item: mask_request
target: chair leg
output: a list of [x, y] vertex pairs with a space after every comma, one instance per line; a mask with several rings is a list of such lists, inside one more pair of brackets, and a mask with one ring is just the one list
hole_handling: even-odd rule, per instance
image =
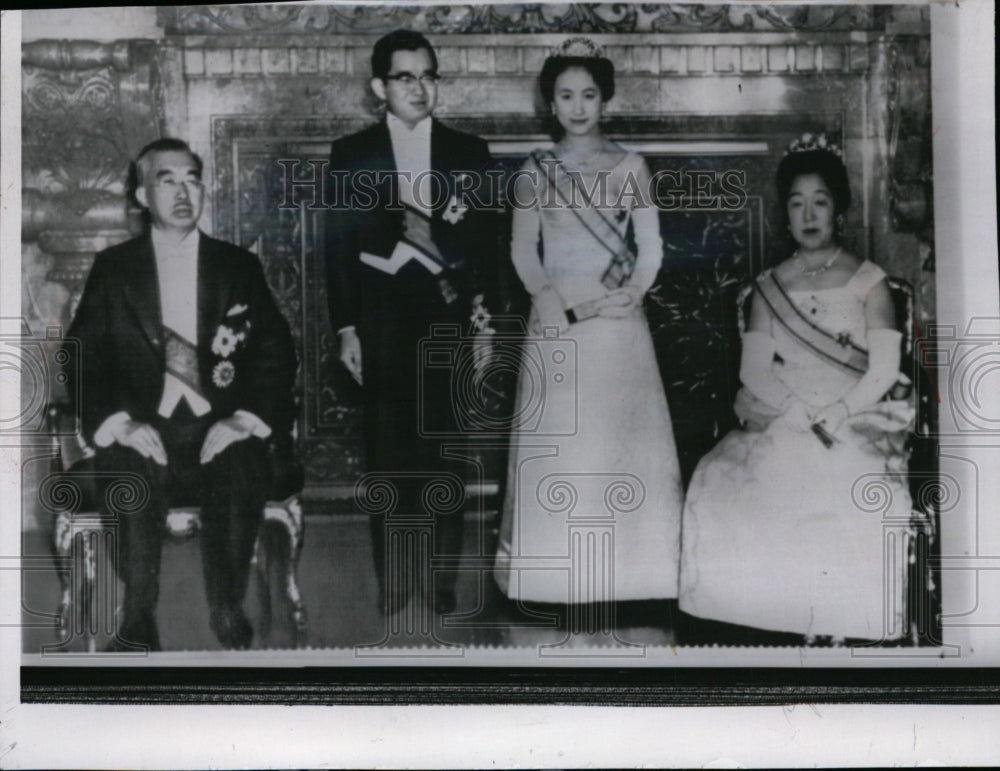
[[270, 550], [266, 545], [267, 534], [263, 526], [258, 534], [251, 563], [254, 575], [260, 607], [260, 614], [258, 622], [258, 630], [261, 642], [269, 642], [272, 628], [272, 602], [269, 577], [271, 571], [270, 564]]
[[908, 584], [906, 596], [910, 629], [910, 644], [914, 646], [939, 646], [943, 644], [940, 628], [939, 609], [940, 598], [933, 565], [936, 543], [933, 515], [914, 508], [909, 541], [907, 574]]
[[[297, 580], [297, 568], [303, 545], [303, 519], [301, 505], [296, 497], [285, 502], [268, 504], [265, 509], [264, 520], [255, 548], [255, 561], [264, 617], [269, 627], [271, 615], [272, 580], [280, 580], [283, 594], [291, 609], [290, 620], [292, 621], [295, 648], [304, 643], [307, 623], [305, 610]], [[278, 547], [270, 536], [270, 525], [277, 526], [283, 535], [282, 546]], [[282, 569], [283, 575], [279, 578], [275, 570]]]
[[304, 520], [301, 505], [297, 497], [289, 502], [287, 509], [294, 524], [296, 533], [291, 552], [286, 579], [286, 592], [293, 605], [293, 619], [296, 631], [296, 647], [305, 640], [307, 628], [307, 619], [306, 612], [297, 581], [297, 572], [304, 541]]
[[87, 653], [96, 653], [100, 634], [101, 588], [98, 573], [99, 568], [100, 542], [104, 536], [101, 523], [93, 514], [74, 514], [60, 511], [56, 521], [55, 536], [55, 547], [60, 585], [60, 601], [58, 613], [59, 634], [60, 644], [50, 647], [51, 651], [68, 650], [75, 638], [82, 637], [85, 641]]
[[57, 564], [56, 569], [60, 587], [60, 601], [57, 613], [58, 621], [58, 635], [60, 642], [66, 642], [70, 639], [73, 629], [73, 572], [66, 567], [72, 558], [72, 522], [71, 515], [62, 510], [57, 516], [54, 533], [54, 548]]
[[99, 599], [97, 591], [97, 546], [95, 542], [100, 536], [100, 531], [87, 531], [76, 536], [82, 544], [83, 569], [83, 584], [81, 594], [83, 617], [83, 633], [87, 642], [87, 653], [93, 653], [97, 652], [97, 635], [99, 631], [98, 615], [99, 609]]

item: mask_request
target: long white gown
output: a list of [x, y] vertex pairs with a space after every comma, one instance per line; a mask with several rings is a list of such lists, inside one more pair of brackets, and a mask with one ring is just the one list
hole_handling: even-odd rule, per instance
[[[558, 338], [529, 338], [525, 343], [519, 380], [515, 422], [495, 574], [498, 585], [510, 598], [564, 604], [677, 597], [679, 533], [683, 495], [671, 421], [646, 318], [640, 307], [623, 319], [593, 318], [574, 324]], [[551, 284], [569, 307], [606, 295], [601, 279], [611, 257], [570, 210], [538, 207], [546, 183], [540, 179], [533, 208], [515, 212], [511, 254], [516, 269], [529, 294]], [[604, 208], [623, 235], [631, 217], [639, 254], [630, 283], [646, 292], [654, 281], [663, 257], [657, 210], [635, 205], [634, 197], [620, 209]], [[608, 202], [616, 202], [622, 186], [645, 170], [641, 156], [630, 153], [616, 166], [608, 181]], [[539, 255], [539, 235], [543, 245], [544, 267]]]
[[[779, 416], [763, 431], [734, 430], [700, 461], [688, 489], [683, 521], [680, 609], [699, 617], [777, 631], [844, 638], [893, 639], [903, 635], [906, 564], [906, 535], [911, 513], [904, 440], [913, 418], [913, 406], [903, 401], [884, 401], [849, 419], [836, 431], [836, 442], [829, 450], [813, 434], [796, 432]], [[788, 291], [791, 300], [820, 327], [862, 342], [866, 335], [864, 303], [869, 290], [886, 276], [881, 269], [866, 260], [844, 286], [816, 291]], [[772, 335], [783, 365], [775, 365], [775, 374], [799, 399], [821, 407], [842, 397], [860, 376], [832, 366], [796, 341], [781, 324], [772, 321]]]

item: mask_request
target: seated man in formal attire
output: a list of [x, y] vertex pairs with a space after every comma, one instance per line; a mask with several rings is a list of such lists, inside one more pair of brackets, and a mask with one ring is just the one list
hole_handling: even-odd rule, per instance
[[[464, 465], [448, 459], [447, 435], [459, 433], [453, 406], [455, 386], [446, 367], [421, 369], [421, 342], [432, 337], [436, 325], [453, 325], [465, 332], [490, 285], [491, 259], [496, 244], [494, 217], [478, 202], [490, 157], [485, 140], [454, 130], [432, 117], [438, 95], [438, 66], [433, 48], [421, 34], [399, 29], [380, 38], [373, 48], [371, 89], [385, 107], [385, 117], [372, 126], [333, 142], [330, 167], [338, 186], [336, 201], [331, 204], [326, 254], [330, 321], [338, 336], [340, 360], [364, 391], [365, 460], [368, 472], [385, 478], [397, 491], [392, 509], [372, 513], [371, 528], [381, 608], [389, 614], [403, 609], [414, 594], [422, 593], [437, 613], [450, 613], [456, 606], [456, 564], [461, 551]], [[414, 547], [421, 553], [415, 559], [406, 543], [424, 543], [420, 535], [400, 531], [393, 522], [408, 521], [433, 530], [434, 587], [424, 585], [432, 567], [423, 546]], [[429, 493], [438, 482], [458, 489], [458, 511], [438, 505]]]
[[68, 335], [80, 345], [79, 383], [70, 382], [85, 441], [96, 448], [95, 463], [99, 485], [133, 485], [136, 496], [126, 511], [115, 510], [120, 496], [101, 494], [104, 513], [117, 523], [116, 566], [125, 590], [114, 648], [159, 648], [156, 612], [162, 539], [169, 506], [201, 506], [201, 551], [211, 627], [225, 648], [249, 648], [253, 632], [242, 608], [254, 545], [270, 483], [269, 436], [289, 433], [294, 415], [293, 387], [296, 362], [290, 331], [266, 283], [258, 258], [246, 250], [207, 236], [196, 228], [205, 201], [201, 159], [181, 140], [166, 138], [149, 143], [136, 157], [137, 199], [149, 212], [150, 232], [97, 254]]

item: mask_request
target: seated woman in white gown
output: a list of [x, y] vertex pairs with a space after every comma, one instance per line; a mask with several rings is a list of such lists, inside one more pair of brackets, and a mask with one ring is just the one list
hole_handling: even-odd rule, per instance
[[849, 181], [839, 154], [814, 140], [787, 153], [777, 172], [777, 191], [798, 249], [791, 258], [755, 279], [739, 374], [743, 385], [734, 406], [746, 429], [733, 431], [701, 460], [689, 486], [683, 520], [680, 610], [697, 617], [779, 632], [844, 639], [884, 640], [902, 636], [906, 565], [904, 537], [911, 510], [904, 443], [914, 415], [910, 402], [882, 399], [899, 378], [900, 338], [885, 273], [876, 265], [853, 256], [837, 243], [838, 220], [850, 204]]
[[[567, 604], [676, 598], [682, 489], [669, 411], [641, 301], [658, 274], [663, 255], [657, 210], [645, 202], [651, 176], [643, 159], [603, 137], [600, 126], [603, 107], [614, 91], [614, 66], [590, 40], [574, 37], [546, 60], [541, 76], [541, 90], [563, 133], [551, 151], [533, 152], [514, 181], [512, 261], [532, 301], [528, 335], [522, 356], [506, 494], [494, 574], [500, 589], [511, 599]], [[626, 240], [630, 223], [638, 253], [632, 252]]]

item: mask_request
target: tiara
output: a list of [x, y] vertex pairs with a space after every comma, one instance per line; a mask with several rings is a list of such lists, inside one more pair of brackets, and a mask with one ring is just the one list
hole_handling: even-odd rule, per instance
[[829, 141], [825, 133], [821, 133], [815, 134], [807, 132], [800, 137], [795, 139], [789, 144], [786, 155], [794, 153], [821, 150], [831, 153], [842, 159], [843, 153], [840, 147]]
[[565, 40], [553, 48], [551, 54], [553, 57], [578, 58], [605, 58], [603, 48], [588, 38], [584, 37], [573, 37]]

